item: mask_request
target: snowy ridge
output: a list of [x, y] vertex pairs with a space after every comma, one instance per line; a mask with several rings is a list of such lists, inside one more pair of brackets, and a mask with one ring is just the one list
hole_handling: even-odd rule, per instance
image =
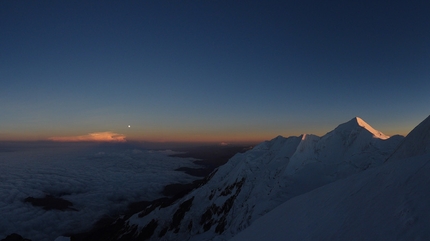
[[392, 156], [390, 157], [390, 161], [392, 160], [405, 158], [430, 153], [430, 116], [429, 116], [423, 121], [408, 134], [405, 138], [402, 143]]
[[401, 138], [400, 136], [395, 136], [394, 138], [390, 138], [375, 129], [358, 117], [356, 117], [351, 120], [338, 126], [332, 131], [320, 138], [316, 136], [310, 136], [303, 140], [304, 143], [292, 158], [287, 169], [287, 174], [290, 176], [305, 166], [312, 164], [328, 171], [332, 171], [333, 173], [326, 172], [326, 175], [336, 175], [342, 177], [348, 176], [352, 173], [382, 164], [383, 160], [398, 144]]
[[376, 130], [359, 117], [355, 117], [356, 122], [357, 120], [358, 125], [364, 128], [370, 132], [375, 136], [375, 138], [383, 139], [387, 139], [390, 137], [385, 135], [381, 132]]
[[428, 206], [430, 195], [428, 188], [430, 184], [430, 116], [409, 133], [394, 154], [385, 165], [363, 172], [321, 187], [299, 196], [292, 198], [257, 220], [247, 229], [236, 236], [231, 240], [348, 240], [430, 240], [430, 230], [428, 229], [430, 213]]
[[327, 185], [291, 199], [255, 221], [250, 227], [230, 240], [234, 241], [245, 240], [249, 241], [266, 240], [363, 240], [430, 240], [430, 231], [428, 227], [428, 219], [430, 212], [428, 208], [430, 177], [430, 155], [428, 155], [395, 161], [377, 168], [363, 172]]
[[381, 165], [395, 149], [402, 137], [390, 138], [376, 130], [359, 118], [355, 118], [350, 121], [340, 125], [332, 131], [321, 137], [313, 135], [306, 135], [286, 138], [279, 136], [270, 141], [263, 142], [248, 152], [236, 155], [214, 173], [211, 179], [204, 185], [190, 193], [169, 207], [151, 207], [146, 210], [136, 214], [127, 220], [123, 232], [134, 237], [144, 237], [153, 240], [227, 240], [248, 226], [257, 219], [291, 198], [301, 195], [324, 185], [349, 176], [367, 169]]

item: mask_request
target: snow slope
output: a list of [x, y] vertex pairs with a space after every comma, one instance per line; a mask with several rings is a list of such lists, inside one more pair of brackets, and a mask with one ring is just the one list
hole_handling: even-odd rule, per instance
[[195, 190], [172, 205], [153, 207], [136, 214], [126, 221], [122, 233], [134, 237], [142, 237], [158, 240], [226, 240], [247, 227], [254, 221], [286, 201], [290, 199], [313, 190], [324, 185], [360, 172], [369, 168], [380, 166], [392, 153], [403, 138], [399, 136], [389, 137], [374, 129], [361, 119], [356, 117], [323, 136], [306, 135], [286, 138], [279, 136], [270, 141], [263, 142], [250, 151], [235, 156], [217, 170], [206, 184]]
[[291, 199], [254, 222], [250, 227], [231, 239], [233, 241], [248, 240], [430, 240], [430, 209], [427, 204], [430, 199], [429, 185], [430, 187], [430, 155], [427, 150], [430, 145], [430, 122], [428, 117], [407, 136], [391, 162], [374, 169], [365, 171], [342, 180], [332, 183]]
[[354, 175], [349, 178], [332, 183], [295, 198], [291, 199], [254, 222], [250, 227], [234, 237], [231, 241], [248, 240], [364, 240], [430, 240], [430, 219], [430, 211], [428, 207], [430, 179], [430, 155], [405, 159]]
[[429, 116], [423, 121], [409, 133], [398, 148], [390, 158], [392, 160], [404, 158], [422, 154], [430, 153], [430, 116]]

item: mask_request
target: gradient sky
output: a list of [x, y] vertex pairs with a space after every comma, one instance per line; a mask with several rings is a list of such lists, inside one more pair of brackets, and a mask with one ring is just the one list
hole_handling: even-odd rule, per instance
[[111, 132], [126, 136], [127, 140], [168, 141], [259, 141], [281, 135], [286, 136], [310, 133], [321, 135], [356, 116], [360, 116], [375, 128], [389, 135], [397, 133], [404, 135], [430, 114], [430, 1], [172, 1], [21, 1], [3, 0], [0, 4], [0, 140], [44, 140], [54, 137], [87, 135], [96, 132]]

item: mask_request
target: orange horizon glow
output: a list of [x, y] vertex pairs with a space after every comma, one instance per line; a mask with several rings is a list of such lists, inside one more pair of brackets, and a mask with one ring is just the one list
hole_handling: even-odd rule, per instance
[[217, 143], [221, 145], [258, 143], [275, 138], [278, 135], [252, 135], [248, 134], [244, 135], [236, 134], [238, 135], [200, 135], [172, 134], [168, 134], [164, 133], [158, 136], [156, 133], [147, 134], [135, 133], [125, 135], [109, 131], [104, 132], [92, 132], [88, 134], [75, 136], [73, 135], [44, 136], [43, 134], [31, 135], [20, 135], [10, 136], [3, 135], [0, 139], [0, 141], [43, 141], [66, 142], [137, 142], [166, 143], [193, 143], [197, 144], [199, 143], [203, 144], [208, 143], [213, 144]]
[[[36, 132], [24, 131], [16, 133], [0, 133], [0, 141], [44, 141], [67, 142], [125, 142], [129, 141], [134, 142], [171, 143], [206, 143], [231, 144], [258, 143], [272, 139], [279, 135], [286, 137], [295, 136], [299, 136], [304, 133], [313, 134], [319, 136], [324, 136], [331, 127], [325, 128], [316, 128], [304, 132], [304, 128], [276, 130], [262, 130], [254, 129], [247, 131], [231, 130], [206, 130], [200, 131], [184, 129], [144, 129], [136, 128], [132, 129], [112, 130], [105, 131], [101, 130], [95, 131], [88, 130], [84, 132], [89, 134], [74, 135], [75, 131], [68, 130], [62, 133], [58, 133], [49, 135], [49, 131], [45, 130], [41, 130]], [[391, 127], [386, 131], [381, 131], [385, 134], [392, 136], [402, 128], [397, 127]], [[408, 133], [407, 128], [403, 127], [400, 134], [404, 136]]]
[[221, 145], [233, 144], [242, 143], [259, 143], [263, 141], [273, 139], [278, 135], [265, 134], [261, 133], [234, 133], [230, 134], [222, 133], [206, 133], [202, 134], [188, 133], [155, 133], [147, 133], [143, 134], [139, 133], [134, 133], [127, 136], [127, 141], [147, 142], [162, 143], [217, 143]]
[[86, 135], [74, 136], [52, 137], [48, 138], [48, 140], [59, 142], [126, 142], [126, 136], [124, 135], [108, 131], [106, 132], [98, 132], [90, 133]]

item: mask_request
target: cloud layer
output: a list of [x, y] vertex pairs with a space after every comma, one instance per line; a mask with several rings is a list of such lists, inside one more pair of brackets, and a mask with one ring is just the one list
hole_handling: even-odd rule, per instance
[[81, 142], [85, 141], [100, 142], [125, 142], [126, 140], [126, 136], [124, 135], [108, 131], [106, 132], [98, 132], [90, 133], [86, 135], [76, 136], [57, 137], [53, 137], [49, 138], [49, 140], [62, 142]]
[[[151, 200], [162, 197], [161, 192], [165, 185], [177, 182], [186, 183], [192, 181], [196, 178], [174, 170], [180, 167], [197, 167], [188, 159], [169, 157], [170, 153], [150, 151], [135, 148], [128, 144], [64, 143], [52, 143], [35, 144], [31, 146], [8, 146], [7, 151], [0, 151], [0, 226], [0, 239], [14, 232], [34, 241], [51, 241], [62, 234], [82, 231], [88, 228], [99, 218], [105, 215], [114, 215], [120, 210], [124, 210], [129, 203], [134, 201]], [[65, 211], [53, 210], [47, 211], [23, 201], [28, 197], [42, 198], [46, 195], [60, 197], [73, 203], [73, 208], [79, 211]]]

